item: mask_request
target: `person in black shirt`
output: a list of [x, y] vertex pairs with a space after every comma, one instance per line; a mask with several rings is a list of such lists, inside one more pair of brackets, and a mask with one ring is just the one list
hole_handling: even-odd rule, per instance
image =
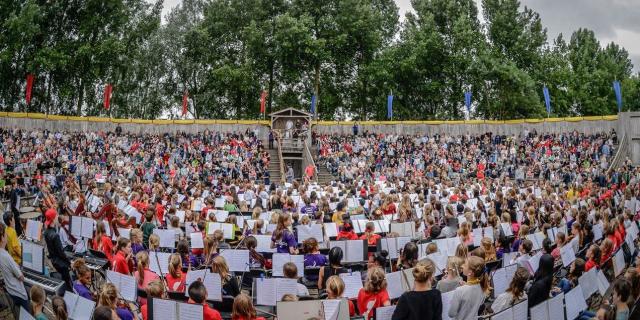
[[60, 290], [73, 291], [73, 288], [70, 275], [70, 266], [71, 264], [64, 252], [61, 240], [56, 229], [58, 225], [58, 215], [55, 208], [49, 208], [45, 213], [45, 225], [44, 238], [47, 248], [50, 260], [53, 266], [60, 275], [65, 283], [65, 285]]
[[528, 294], [528, 307], [530, 308], [539, 304], [545, 301], [549, 298], [549, 294], [551, 290], [553, 279], [554, 258], [549, 254], [545, 254], [540, 258], [539, 267], [534, 276], [533, 283], [530, 288]]
[[20, 212], [18, 208], [20, 204], [20, 197], [24, 197], [24, 191], [20, 188], [16, 179], [12, 179], [12, 188], [10, 192], [10, 209], [14, 216], [16, 223], [16, 228], [15, 226], [17, 236], [19, 237], [23, 234], [22, 225], [20, 222]]
[[399, 298], [396, 308], [392, 316], [392, 320], [442, 320], [442, 299], [440, 291], [432, 288], [432, 281], [435, 270], [435, 265], [431, 260], [427, 259], [418, 263], [412, 271], [414, 278], [414, 290], [406, 292]]

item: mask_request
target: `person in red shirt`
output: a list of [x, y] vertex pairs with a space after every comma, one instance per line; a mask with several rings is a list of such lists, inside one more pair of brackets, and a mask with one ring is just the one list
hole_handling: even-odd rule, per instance
[[189, 286], [188, 290], [190, 299], [189, 299], [188, 303], [193, 304], [199, 304], [203, 305], [203, 320], [222, 320], [220, 313], [216, 310], [212, 308], [206, 303], [206, 299], [208, 294], [206, 289], [204, 285], [201, 281], [195, 281]]
[[375, 231], [375, 227], [374, 223], [370, 221], [366, 225], [364, 234], [359, 238], [362, 240], [367, 240], [368, 247], [369, 246], [375, 246], [377, 245], [377, 241], [381, 238], [381, 236], [373, 232]]
[[336, 240], [358, 240], [358, 235], [354, 232], [352, 224], [350, 220], [345, 220], [336, 238]]
[[597, 245], [593, 244], [592, 244], [587, 251], [586, 256], [588, 260], [587, 261], [585, 265], [585, 272], [589, 272], [592, 268], [597, 267], [600, 265], [601, 254], [601, 250], [600, 249]]
[[123, 274], [127, 275], [131, 275], [131, 271], [133, 270], [133, 260], [132, 255], [131, 242], [129, 239], [121, 237], [118, 240], [116, 248], [116, 253], [113, 257], [112, 266], [113, 271]]
[[[150, 282], [145, 290], [148, 298], [163, 298], [165, 291], [164, 286], [160, 280], [155, 280]], [[143, 320], [148, 320], [148, 304], [145, 304], [141, 306], [140, 310]]]
[[162, 199], [161, 197], [157, 197], [156, 200], [155, 209], [156, 213], [156, 217], [158, 221], [161, 225], [164, 225], [165, 223], [164, 219], [165, 209], [163, 205], [162, 204]]
[[235, 297], [232, 309], [231, 320], [265, 320], [265, 317], [257, 317], [256, 310], [252, 302], [252, 299], [246, 294], [242, 293]]
[[388, 292], [386, 288], [387, 284], [384, 271], [379, 267], [375, 267], [368, 270], [367, 278], [365, 282], [364, 287], [360, 289], [357, 299], [357, 304], [359, 312], [367, 319], [372, 319], [375, 313], [375, 309], [379, 307], [388, 306], [391, 304]]
[[109, 261], [113, 261], [113, 244], [111, 238], [108, 236], [106, 234], [105, 222], [101, 221], [96, 221], [96, 229], [94, 237], [92, 241], [92, 249], [96, 251], [103, 252]]
[[607, 238], [602, 242], [600, 250], [602, 255], [600, 266], [602, 267], [603, 264], [612, 256], [613, 252], [615, 252], [614, 248], [614, 244], [612, 240], [609, 238]]
[[186, 280], [186, 273], [182, 271], [182, 260], [179, 254], [175, 253], [170, 256], [168, 269], [169, 272], [166, 276], [167, 286], [169, 291], [176, 292], [185, 292]]

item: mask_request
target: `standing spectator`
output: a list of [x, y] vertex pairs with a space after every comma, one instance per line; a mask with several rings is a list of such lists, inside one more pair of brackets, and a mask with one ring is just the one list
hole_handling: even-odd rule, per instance
[[[13, 179], [11, 184], [10, 199], [10, 209], [14, 216], [15, 221], [19, 221], [20, 211], [19, 213], [20, 201], [21, 197], [24, 196], [24, 192], [18, 184], [16, 179]], [[23, 232], [21, 223], [16, 223], [16, 232], [19, 238]]]
[[55, 208], [49, 208], [45, 213], [45, 224], [46, 229], [43, 236], [47, 247], [49, 258], [54, 268], [61, 276], [65, 283], [64, 290], [71, 291], [73, 287], [70, 275], [70, 268], [71, 264], [64, 252], [61, 240], [56, 229], [59, 223], [58, 220], [58, 215]]
[[8, 241], [6, 249], [11, 255], [16, 264], [21, 265], [21, 246], [18, 240], [17, 233], [15, 229], [15, 222], [16, 222], [15, 218], [11, 212], [6, 212], [3, 217], [4, 223], [6, 227], [6, 232]]
[[274, 131], [272, 130], [269, 131], [268, 141], [269, 145], [269, 149], [273, 149], [274, 147], [274, 142], [275, 138], [274, 135]]
[[7, 234], [5, 225], [0, 224], [0, 273], [2, 273], [6, 290], [16, 306], [20, 306], [29, 311], [29, 303], [27, 293], [23, 283], [24, 277], [19, 267], [6, 250], [5, 248], [7, 244]]
[[352, 128], [353, 134], [355, 136], [357, 136], [359, 131], [359, 127], [357, 122], [354, 122], [354, 124]]

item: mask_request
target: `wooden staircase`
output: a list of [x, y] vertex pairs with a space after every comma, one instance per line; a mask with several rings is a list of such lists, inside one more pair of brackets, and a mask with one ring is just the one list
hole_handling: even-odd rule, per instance
[[[280, 164], [281, 160], [278, 153], [277, 149], [273, 148], [275, 149], [267, 149], [270, 155], [270, 161], [268, 169], [270, 176], [270, 180], [278, 185], [279, 185], [282, 177], [281, 175], [280, 168]], [[264, 145], [268, 145], [268, 142], [267, 144]]]
[[[333, 175], [326, 167], [324, 164], [320, 164], [316, 161], [317, 175], [317, 183], [322, 186], [324, 185], [328, 185], [331, 181], [335, 181], [338, 180], [338, 177]], [[311, 153], [313, 157], [317, 161], [318, 157], [318, 153], [316, 147], [313, 147], [309, 148]]]

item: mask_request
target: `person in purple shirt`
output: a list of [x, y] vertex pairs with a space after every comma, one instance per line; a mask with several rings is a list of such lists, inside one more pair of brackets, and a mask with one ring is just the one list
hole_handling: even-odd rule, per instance
[[[327, 257], [319, 252], [319, 247], [318, 243], [315, 238], [311, 237], [303, 242], [303, 251], [305, 252], [304, 261], [304, 268], [319, 268], [323, 266], [327, 265], [328, 261]], [[315, 274], [311, 274], [306, 277], [308, 281], [317, 281], [319, 276]]]
[[293, 233], [288, 229], [292, 224], [292, 220], [291, 215], [287, 213], [284, 213], [279, 216], [277, 226], [275, 230], [271, 239], [272, 241], [272, 248], [276, 248], [278, 253], [283, 253], [298, 254], [297, 243], [296, 239]]
[[78, 295], [82, 297], [91, 300], [95, 300], [89, 288], [91, 284], [92, 280], [92, 273], [90, 269], [86, 266], [83, 259], [78, 259], [74, 261], [73, 268], [75, 271], [77, 278], [77, 280], [73, 282], [73, 287], [74, 291], [76, 291]]
[[311, 217], [315, 217], [315, 215], [318, 210], [318, 208], [314, 205], [310, 204], [310, 202], [309, 198], [305, 197], [304, 200], [305, 206], [302, 207], [300, 213], [309, 215]]
[[189, 245], [187, 240], [182, 240], [178, 242], [177, 248], [177, 252], [182, 258], [183, 269], [192, 269], [197, 268], [200, 264], [200, 259], [194, 255], [189, 252]]

